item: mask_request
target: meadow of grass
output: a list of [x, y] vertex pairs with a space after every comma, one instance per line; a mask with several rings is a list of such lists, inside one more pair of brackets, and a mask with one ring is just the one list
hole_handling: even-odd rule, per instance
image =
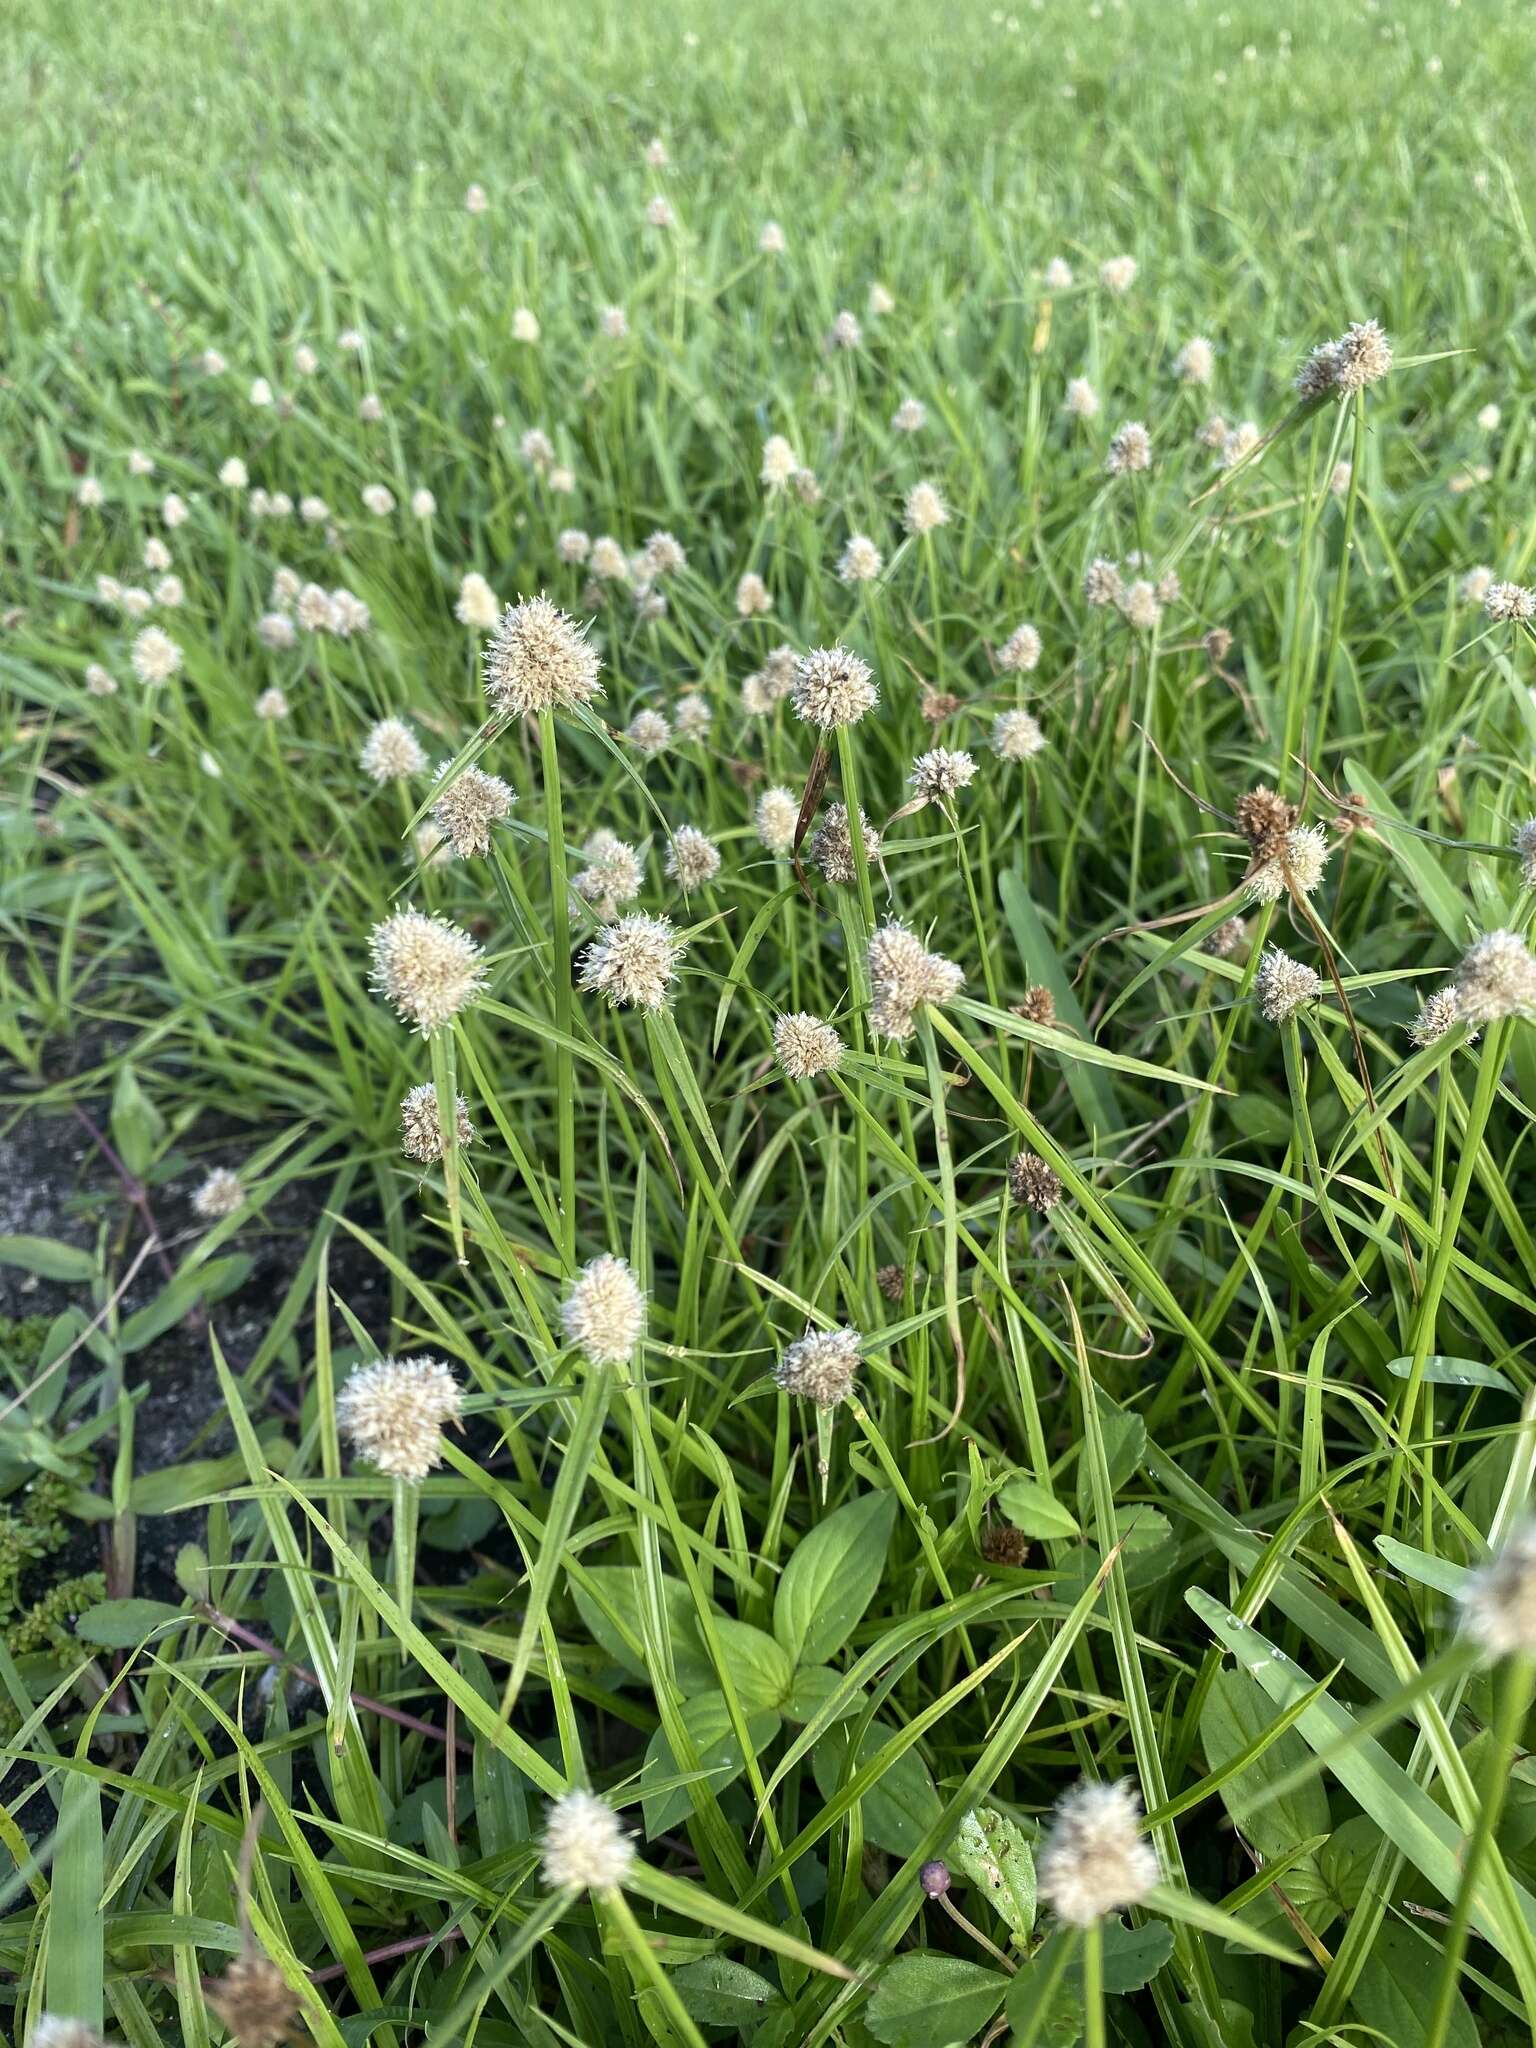
[[[1536, 250], [1529, 225], [1536, 14], [1514, 0], [1074, 5], [478, 8], [460, 0], [148, 7], [22, 0], [0, 92], [0, 564], [0, 1138], [9, 1194], [91, 1119], [95, 1208], [0, 1208], [9, 1322], [0, 1345], [0, 1985], [16, 2047], [687, 2043], [1469, 2047], [1536, 2040], [1536, 1767], [1525, 1749], [1536, 1652], [1531, 1164], [1536, 647], [1520, 593], [1536, 580]], [[601, 690], [550, 704], [486, 697], [483, 654], [499, 609], [542, 594], [585, 629]], [[175, 1345], [193, 1345], [211, 1409], [166, 1461], [133, 1427]], [[403, 911], [442, 920], [480, 949], [474, 988], [399, 962]], [[1308, 352], [1368, 320], [1359, 376], [1298, 399]], [[825, 669], [850, 710], [866, 663], [878, 701], [835, 729], [796, 715]], [[284, 1265], [252, 1309], [250, 1250], [278, 1230]]]

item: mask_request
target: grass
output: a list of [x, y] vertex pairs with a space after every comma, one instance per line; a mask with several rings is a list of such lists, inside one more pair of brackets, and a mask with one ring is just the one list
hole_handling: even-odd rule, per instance
[[[100, 1222], [0, 1238], [6, 1277], [48, 1287], [1, 1340], [0, 1975], [19, 2043], [49, 2014], [135, 2047], [270, 2040], [251, 1995], [318, 2044], [1041, 2044], [1521, 2043], [1536, 2034], [1536, 1820], [1527, 1657], [1481, 1662], [1452, 1605], [1470, 1567], [1518, 1532], [1532, 1483], [1531, 1029], [1518, 1015], [1414, 1045], [1406, 1027], [1481, 932], [1531, 924], [1514, 831], [1533, 811], [1533, 638], [1463, 596], [1468, 570], [1530, 583], [1536, 546], [1528, 8], [1229, 6], [974, 8], [597, 9], [490, 19], [463, 4], [52, 9], [25, 0], [3, 91], [4, 380], [0, 1039], [11, 1137], [99, 1132]], [[461, 577], [590, 617], [606, 695], [584, 712], [488, 723]], [[1052, 1807], [1083, 1777], [1138, 1787], [1160, 1880], [1123, 1913], [1077, 1928], [1036, 1867]], [[640, 850], [642, 908], [687, 939], [668, 1005], [617, 1011], [580, 985], [599, 917], [567, 883], [602, 827]], [[446, 1360], [465, 1409], [420, 1483], [392, 1481], [337, 1426], [348, 1375], [381, 1355]], [[485, 949], [484, 993], [425, 1042], [369, 987], [369, 929], [406, 903], [453, 920]], [[516, 793], [485, 854], [439, 865], [421, 854], [429, 777], [373, 784], [358, 752], [384, 716]], [[785, 704], [751, 716], [740, 687], [780, 645], [851, 647], [874, 669], [879, 706], [822, 747]], [[1331, 843], [1317, 892], [1246, 902], [1238, 799], [1278, 789]], [[895, 914], [966, 976], [900, 1043], [872, 1030], [867, 938]], [[545, 1884], [547, 1808], [572, 1786], [598, 1792], [634, 1839], [622, 1886]], [[582, 1266], [624, 1257], [648, 1296], [644, 1346], [601, 1366], [566, 1341], [561, 1309]], [[765, 787], [853, 809], [851, 884], [764, 848], [752, 820]], [[166, 1464], [135, 1425], [171, 1337], [198, 1345], [221, 1408]], [[1355, 400], [1298, 407], [1291, 379], [1308, 349], [1371, 316], [1392, 336], [1393, 370]], [[560, 553], [565, 529], [685, 547], [658, 618]], [[185, 601], [153, 611], [183, 660], [147, 687], [98, 577], [152, 587], [148, 537], [167, 542]], [[277, 567], [367, 603], [369, 630], [262, 642]], [[772, 1377], [809, 1328], [861, 1333], [849, 1398], [820, 1410]], [[1081, 595], [1089, 562], [1130, 558], [1181, 589], [1144, 628]], [[464, 1095], [476, 1136], [424, 1167], [401, 1155], [400, 1100]], [[847, 1045], [837, 1071], [790, 1081], [772, 1058], [784, 1011], [832, 1019]], [[1319, 995], [1271, 1023], [1254, 982], [1271, 943], [1318, 973]], [[238, 1351], [227, 1311], [274, 1232], [293, 1255]], [[913, 810], [912, 761], [934, 744], [974, 753], [970, 785]], [[329, 519], [263, 518], [217, 473], [234, 456], [257, 488], [324, 499]], [[663, 865], [683, 823], [719, 847], [720, 873], [685, 900]], [[816, 474], [818, 498], [758, 479], [772, 433]], [[1034, 714], [1046, 749], [1013, 763], [990, 746], [1003, 710]], [[1107, 475], [1109, 437], [1127, 419], [1150, 428], [1151, 469]], [[1212, 411], [1263, 438], [1227, 471], [1199, 433]], [[201, 1219], [189, 1197], [212, 1166], [239, 1173], [239, 1207]], [[920, 480], [944, 494], [948, 523], [908, 536], [902, 501]], [[1061, 1184], [1044, 1213], [1009, 1191], [1021, 1151]], [[878, 580], [844, 585], [835, 566], [853, 532], [882, 549]], [[1217, 346], [1209, 391], [1172, 371], [1194, 334]], [[196, 1528], [163, 1569], [145, 1539], [190, 1507]], [[675, 725], [654, 759], [621, 737], [646, 708]], [[1028, 674], [995, 659], [1021, 621], [1044, 642]], [[1076, 375], [1101, 395], [1092, 420], [1062, 411]], [[1140, 270], [1122, 297], [1097, 272], [1124, 252]], [[749, 570], [773, 609], [737, 616]]]

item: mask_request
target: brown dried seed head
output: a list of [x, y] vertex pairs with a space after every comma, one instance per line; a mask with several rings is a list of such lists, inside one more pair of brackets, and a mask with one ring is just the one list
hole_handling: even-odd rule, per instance
[[1058, 1021], [1054, 997], [1049, 989], [1037, 986], [1028, 990], [1020, 1002], [1012, 1006], [1014, 1014], [1026, 1021], [1047, 1028], [1054, 1027]]
[[234, 1961], [224, 1976], [209, 1986], [205, 1993], [206, 2002], [227, 2031], [234, 2048], [277, 2048], [292, 2035], [301, 2002], [286, 1982], [278, 1966], [267, 1957], [249, 1954]]
[[981, 1556], [988, 1562], [1013, 1567], [1022, 1567], [1027, 1562], [1030, 1546], [1029, 1538], [1021, 1531], [1006, 1523], [990, 1524], [983, 1530], [980, 1541]]
[[1062, 1199], [1063, 1187], [1060, 1178], [1043, 1159], [1033, 1153], [1021, 1153], [1011, 1162], [1008, 1171], [1009, 1186], [1014, 1200], [1042, 1215], [1049, 1213]]
[[1225, 660], [1233, 645], [1233, 636], [1226, 628], [1216, 627], [1209, 630], [1204, 637], [1203, 645], [1210, 660], [1218, 666]]
[[889, 1264], [878, 1268], [876, 1275], [876, 1282], [880, 1292], [888, 1300], [894, 1303], [902, 1301], [905, 1284], [905, 1269], [899, 1264]]
[[950, 692], [937, 690], [931, 686], [925, 686], [920, 704], [920, 714], [927, 723], [937, 725], [952, 717], [961, 707], [961, 699]]
[[1259, 785], [1239, 798], [1235, 813], [1238, 830], [1249, 843], [1256, 856], [1271, 858], [1276, 856], [1287, 834], [1295, 824], [1298, 814], [1297, 806], [1264, 785]]

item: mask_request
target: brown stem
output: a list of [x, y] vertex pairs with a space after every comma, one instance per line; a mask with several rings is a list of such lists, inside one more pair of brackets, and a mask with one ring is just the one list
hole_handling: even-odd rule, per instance
[[[313, 1672], [285, 1656], [277, 1647], [205, 1602], [199, 1602], [195, 1610], [202, 1619], [244, 1645], [289, 1670], [302, 1681], [319, 1688], [319, 1680]], [[461, 1751], [472, 1752], [474, 1744], [468, 1739], [445, 1731], [431, 1723], [353, 1689], [348, 1696], [359, 1709], [389, 1720], [409, 1730], [439, 1742], [451, 1742]]]

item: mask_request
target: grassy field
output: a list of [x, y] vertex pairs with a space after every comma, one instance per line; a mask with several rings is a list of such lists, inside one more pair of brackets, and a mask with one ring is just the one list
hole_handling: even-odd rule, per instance
[[1536, 1101], [1536, 634], [1535, 13], [1514, 1], [1076, 5], [472, 8], [460, 0], [110, 8], [22, 0], [0, 95], [0, 562], [0, 1287], [0, 1994], [17, 2048], [726, 2045], [1471, 2048], [1536, 2041], [1536, 1586], [1531, 1107]]

